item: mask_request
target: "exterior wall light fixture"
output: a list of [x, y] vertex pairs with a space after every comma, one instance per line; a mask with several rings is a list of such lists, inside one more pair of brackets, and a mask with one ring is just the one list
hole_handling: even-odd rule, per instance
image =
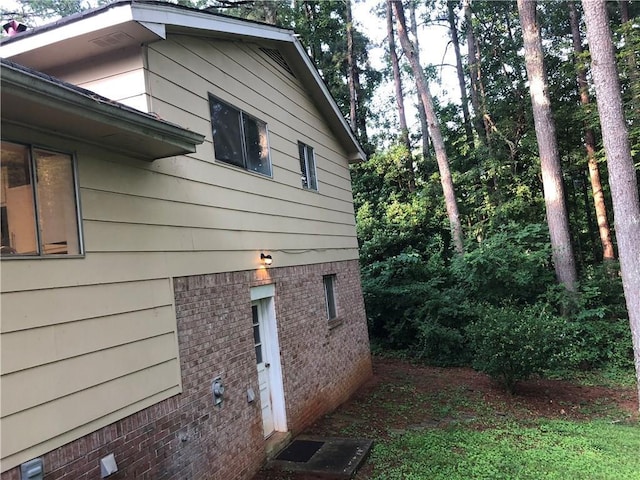
[[260, 255], [261, 263], [262, 261], [263, 265], [268, 266], [272, 264], [273, 260], [271, 255], [266, 255], [263, 253], [261, 253]]

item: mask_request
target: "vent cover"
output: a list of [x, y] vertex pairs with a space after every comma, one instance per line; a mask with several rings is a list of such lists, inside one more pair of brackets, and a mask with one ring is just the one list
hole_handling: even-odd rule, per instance
[[119, 45], [119, 44], [128, 42], [130, 40], [134, 38], [122, 31], [119, 31], [114, 33], [102, 36], [91, 40], [91, 43], [101, 48], [105, 48]]
[[295, 74], [279, 50], [276, 49], [264, 48], [261, 47], [260, 50], [264, 53], [282, 68], [295, 78]]

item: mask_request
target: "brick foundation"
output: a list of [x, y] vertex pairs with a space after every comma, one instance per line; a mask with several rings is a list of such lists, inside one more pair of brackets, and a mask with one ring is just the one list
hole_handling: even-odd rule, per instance
[[[175, 278], [174, 287], [183, 393], [123, 419], [44, 455], [46, 480], [87, 480], [100, 478], [99, 459], [112, 452], [115, 456], [120, 470], [109, 479], [181, 480], [190, 479], [250, 479], [263, 462], [265, 455], [259, 399], [250, 404], [247, 400], [247, 388], [259, 392], [251, 324], [250, 287], [275, 283], [275, 299], [288, 428], [295, 435], [323, 414], [334, 409], [348, 398], [371, 373], [368, 336], [357, 260], [321, 264]], [[327, 322], [322, 275], [336, 274], [337, 319]], [[216, 376], [222, 376], [226, 389], [222, 407], [213, 406], [211, 383]], [[2, 473], [1, 480], [20, 480], [19, 468]]]

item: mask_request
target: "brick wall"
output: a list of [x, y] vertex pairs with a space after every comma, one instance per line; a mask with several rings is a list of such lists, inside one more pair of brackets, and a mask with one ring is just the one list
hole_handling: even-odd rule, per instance
[[[164, 401], [44, 455], [46, 480], [84, 480], [100, 478], [99, 459], [110, 453], [115, 454], [120, 471], [108, 478], [153, 480], [218, 479], [230, 480], [251, 478], [264, 460], [265, 453], [259, 400], [249, 403], [246, 396], [248, 387], [258, 392], [250, 306], [250, 286], [275, 283], [275, 302], [284, 386], [288, 428], [295, 435], [324, 413], [332, 410], [348, 398], [371, 373], [368, 337], [357, 260], [323, 264], [175, 278], [174, 287], [183, 393]], [[322, 276], [336, 274], [337, 319], [327, 321]], [[213, 406], [211, 383], [216, 376], [222, 376], [226, 388], [222, 407]], [[1, 480], [19, 480], [18, 467], [2, 474]]]

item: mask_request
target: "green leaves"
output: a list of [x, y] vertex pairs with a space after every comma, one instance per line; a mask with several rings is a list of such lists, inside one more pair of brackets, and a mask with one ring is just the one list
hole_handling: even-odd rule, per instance
[[453, 259], [451, 267], [454, 276], [474, 300], [497, 304], [509, 300], [521, 304], [534, 302], [537, 297], [544, 292], [549, 284], [553, 283], [553, 273], [550, 263], [550, 248], [546, 226], [539, 224], [519, 224], [514, 222], [500, 227], [496, 232], [480, 242], [469, 245], [465, 254]]
[[553, 315], [538, 305], [522, 308], [510, 305], [498, 307], [485, 306], [478, 320], [467, 327], [467, 331], [473, 350], [473, 367], [486, 373], [505, 387], [508, 391], [513, 392], [518, 381], [525, 380], [531, 376], [561, 366], [565, 360], [564, 354], [568, 351], [567, 347], [573, 335], [564, 319]]

